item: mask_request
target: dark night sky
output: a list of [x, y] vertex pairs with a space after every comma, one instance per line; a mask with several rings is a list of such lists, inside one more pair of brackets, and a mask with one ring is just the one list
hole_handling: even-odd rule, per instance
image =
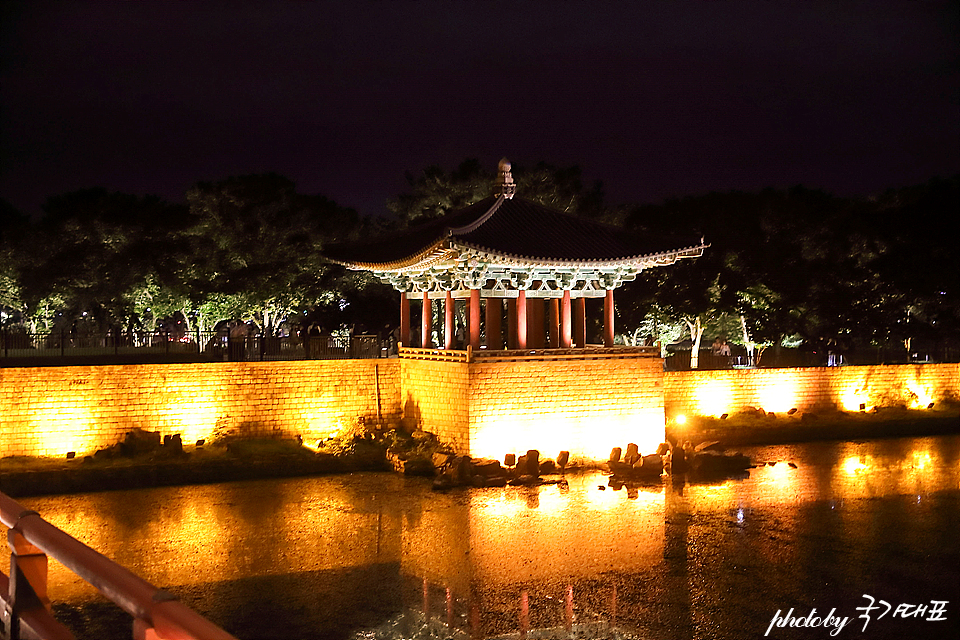
[[603, 178], [610, 202], [658, 202], [667, 197], [719, 190], [806, 185], [845, 195], [864, 195], [960, 172], [960, 20], [957, 2], [882, 0], [863, 2], [512, 2], [140, 2], [4, 3], [0, 44], [0, 197], [33, 214], [46, 197], [93, 185], [180, 201], [191, 183], [246, 173], [275, 171], [294, 179], [302, 193], [320, 193], [368, 214], [385, 213], [385, 201], [405, 188], [404, 173], [436, 162], [449, 169], [465, 157], [477, 157], [492, 170], [502, 155], [517, 163], [580, 164], [588, 179]]

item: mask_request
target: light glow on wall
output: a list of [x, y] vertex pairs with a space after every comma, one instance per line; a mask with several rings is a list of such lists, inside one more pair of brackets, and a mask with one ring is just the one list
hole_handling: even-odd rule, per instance
[[220, 409], [217, 402], [210, 394], [198, 395], [189, 395], [176, 394], [180, 399], [170, 403], [158, 411], [159, 423], [171, 435], [179, 433], [184, 444], [191, 444], [201, 439], [210, 439], [216, 427]]
[[584, 417], [572, 417], [567, 413], [541, 414], [533, 417], [501, 414], [477, 421], [471, 431], [470, 456], [502, 460], [506, 453], [522, 455], [529, 449], [537, 449], [543, 458], [555, 458], [561, 450], [570, 451], [571, 461], [606, 461], [613, 447], [626, 448], [628, 443], [636, 443], [642, 453], [652, 453], [665, 438], [665, 420], [661, 409], [641, 409], [630, 415], [598, 412]]
[[306, 443], [312, 445], [316, 442], [345, 435], [349, 430], [342, 416], [335, 410], [329, 407], [317, 406], [306, 411], [304, 416], [305, 430], [303, 435]]
[[698, 414], [704, 416], [718, 417], [724, 413], [728, 413], [732, 394], [731, 384], [729, 380], [721, 379], [711, 379], [698, 384], [695, 391], [695, 402]]
[[861, 406], [864, 405], [864, 410], [868, 410], [872, 408], [869, 396], [862, 384], [858, 383], [847, 387], [841, 392], [840, 399], [840, 403], [844, 410], [849, 411], [859, 411]]
[[35, 411], [32, 419], [36, 455], [60, 457], [71, 451], [82, 457], [93, 453], [100, 445], [95, 422], [88, 404], [79, 398], [64, 398], [55, 404], [51, 402], [46, 406]]
[[794, 375], [784, 375], [775, 380], [762, 386], [759, 390], [759, 404], [768, 412], [785, 412], [792, 408], [797, 406], [797, 401], [799, 384]]
[[928, 389], [915, 380], [907, 380], [906, 386], [911, 396], [908, 407], [912, 408], [924, 408], [934, 401]]
[[928, 451], [914, 451], [912, 454], [913, 461], [912, 468], [918, 471], [922, 471], [931, 467], [933, 463], [933, 459], [931, 455]]
[[842, 468], [848, 475], [856, 475], [869, 468], [865, 456], [850, 456], [843, 461]]

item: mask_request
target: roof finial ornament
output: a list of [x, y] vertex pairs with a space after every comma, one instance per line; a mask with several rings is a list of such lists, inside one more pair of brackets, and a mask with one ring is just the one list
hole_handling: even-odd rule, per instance
[[499, 161], [498, 168], [498, 173], [496, 189], [497, 191], [496, 196], [502, 196], [507, 199], [512, 199], [516, 191], [516, 186], [513, 179], [511, 171], [511, 164], [508, 159], [504, 158]]

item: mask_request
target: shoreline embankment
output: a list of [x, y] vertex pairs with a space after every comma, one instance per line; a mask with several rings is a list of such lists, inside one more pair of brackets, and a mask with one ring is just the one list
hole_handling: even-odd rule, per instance
[[[313, 452], [294, 441], [284, 441], [286, 446], [248, 446], [239, 451], [224, 447], [195, 448], [174, 455], [160, 454], [102, 459], [0, 458], [0, 492], [16, 497], [197, 484], [359, 472], [390, 472], [385, 444], [365, 441], [346, 453]], [[869, 414], [840, 412], [811, 419], [802, 417], [740, 414], [725, 420], [714, 418], [696, 418], [685, 424], [667, 424], [666, 435], [671, 442], [717, 442], [723, 447], [757, 446], [816, 441], [850, 441], [905, 437], [922, 437], [960, 434], [960, 415], [954, 411], [924, 412], [891, 412]]]

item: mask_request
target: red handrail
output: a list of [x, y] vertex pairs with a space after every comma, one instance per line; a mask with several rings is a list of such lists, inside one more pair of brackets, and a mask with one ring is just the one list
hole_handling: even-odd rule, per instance
[[172, 595], [158, 588], [46, 521], [35, 512], [26, 509], [5, 494], [0, 493], [0, 522], [21, 534], [28, 542], [59, 562], [99, 590], [104, 595], [140, 622], [136, 627], [154, 629], [158, 637], [167, 640], [237, 640], [233, 636], [176, 600]]

